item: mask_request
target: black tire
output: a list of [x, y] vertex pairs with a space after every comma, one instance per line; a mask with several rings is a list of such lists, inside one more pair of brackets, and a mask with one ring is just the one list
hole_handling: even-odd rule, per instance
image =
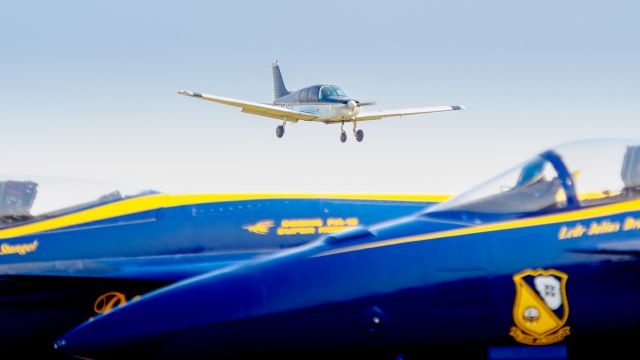
[[278, 138], [282, 138], [284, 134], [285, 131], [284, 126], [280, 125], [276, 127], [276, 135]]
[[343, 143], [345, 143], [347, 139], [347, 135], [345, 131], [342, 131], [340, 135], [340, 141]]
[[356, 131], [355, 135], [357, 142], [362, 142], [364, 138], [364, 133], [362, 129]]

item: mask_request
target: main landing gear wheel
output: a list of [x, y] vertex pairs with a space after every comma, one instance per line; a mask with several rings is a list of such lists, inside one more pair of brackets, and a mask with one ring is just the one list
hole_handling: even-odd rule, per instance
[[364, 134], [363, 130], [360, 129], [355, 132], [355, 135], [357, 142], [362, 142], [364, 138]]
[[345, 143], [347, 139], [347, 135], [345, 131], [342, 131], [340, 135], [340, 141], [343, 143]]
[[282, 138], [284, 134], [285, 130], [284, 126], [282, 125], [278, 125], [276, 129], [276, 135], [278, 138]]

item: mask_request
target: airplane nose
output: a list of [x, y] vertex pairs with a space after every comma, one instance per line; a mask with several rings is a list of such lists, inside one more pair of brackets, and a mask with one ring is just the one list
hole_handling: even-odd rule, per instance
[[[126, 358], [128, 354], [145, 354], [145, 357], [153, 357], [160, 353], [172, 353], [170, 344], [172, 339], [186, 332], [192, 334], [188, 329], [198, 329], [208, 326], [213, 327], [215, 335], [205, 342], [214, 346], [222, 346], [229, 336], [222, 331], [224, 324], [251, 317], [266, 311], [264, 290], [257, 273], [247, 270], [230, 274], [216, 271], [191, 281], [187, 280], [148, 294], [136, 300], [90, 320], [72, 330], [55, 342], [54, 348], [66, 354], [83, 358]], [[180, 339], [188, 343], [194, 339]], [[180, 352], [172, 354], [180, 358]], [[190, 355], [183, 352], [186, 357]]]
[[353, 100], [349, 100], [347, 103], [347, 108], [348, 108], [350, 113], [354, 111], [356, 109], [357, 105], [357, 103]]

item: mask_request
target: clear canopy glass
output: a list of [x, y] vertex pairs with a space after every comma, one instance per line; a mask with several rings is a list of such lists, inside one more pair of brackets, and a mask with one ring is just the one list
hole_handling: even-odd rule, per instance
[[347, 96], [345, 92], [339, 87], [335, 85], [332, 85], [332, 87], [336, 92], [338, 96], [346, 97]]
[[159, 193], [154, 190], [143, 190], [125, 186], [91, 181], [20, 175], [0, 175], [0, 228], [30, 221], [48, 218], [65, 214], [103, 204], [134, 197]]
[[594, 206], [632, 199], [640, 197], [640, 140], [599, 140], [570, 143], [547, 151], [486, 182], [443, 203], [427, 209], [425, 214], [429, 216], [474, 223], [518, 217], [555, 211], [569, 206], [576, 207]]
[[339, 87], [335, 85], [325, 85], [320, 88], [320, 99], [323, 99], [336, 96], [346, 97], [347, 96], [345, 92]]

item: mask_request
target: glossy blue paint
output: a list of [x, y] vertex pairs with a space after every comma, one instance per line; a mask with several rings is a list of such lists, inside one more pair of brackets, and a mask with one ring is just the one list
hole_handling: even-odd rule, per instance
[[[276, 230], [282, 220], [305, 218], [358, 218], [361, 223], [370, 224], [421, 210], [431, 203], [403, 201], [320, 199], [267, 199], [197, 204], [163, 208], [76, 225], [61, 229], [2, 240], [1, 243], [14, 244], [29, 243], [35, 240], [39, 241], [38, 251], [21, 256], [0, 255], [0, 264], [101, 258], [203, 253], [207, 252], [279, 249], [300, 245], [317, 237], [318, 233], [310, 234], [278, 235]], [[242, 227], [270, 219], [275, 225], [264, 235], [250, 232]]]
[[[125, 353], [141, 351], [139, 341], [162, 338], [162, 345], [149, 349], [151, 356], [174, 357], [208, 354], [214, 356], [270, 351], [318, 350], [325, 351], [410, 349], [450, 343], [513, 344], [508, 331], [513, 324], [512, 313], [514, 294], [512, 275], [526, 268], [554, 268], [570, 274], [567, 295], [571, 310], [568, 323], [573, 329], [570, 340], [578, 341], [607, 335], [607, 331], [634, 332], [640, 317], [640, 282], [637, 257], [576, 253], [572, 251], [578, 241], [557, 241], [558, 224], [554, 224], [501, 231], [487, 235], [477, 234], [412, 243], [319, 257], [312, 256], [338, 246], [354, 245], [348, 241], [330, 245], [321, 241], [231, 270], [219, 271], [158, 290], [129, 305], [76, 329], [63, 338], [66, 351], [83, 356], [102, 356], [119, 350]], [[372, 320], [378, 308], [380, 325]], [[615, 236], [604, 237], [601, 241], [620, 240]], [[425, 231], [431, 224], [419, 219]], [[357, 242], [373, 241], [372, 236]], [[629, 214], [640, 216], [640, 210]]]
[[[206, 203], [160, 208], [18, 237], [2, 239], [0, 243], [12, 245], [39, 241], [37, 251], [23, 255], [0, 255], [0, 345], [5, 349], [19, 349], [24, 354], [51, 356], [52, 342], [67, 330], [96, 315], [93, 305], [102, 294], [115, 291], [124, 295], [127, 300], [177, 281], [241, 262], [258, 258], [274, 252], [299, 246], [316, 238], [317, 234], [278, 235], [277, 229], [283, 220], [300, 219], [357, 218], [360, 223], [369, 224], [418, 211], [431, 204], [427, 202], [335, 199], [265, 199]], [[273, 225], [265, 235], [251, 232], [244, 227], [264, 220], [272, 221]]]
[[[326, 237], [299, 247], [218, 270], [150, 292], [138, 300], [75, 328], [55, 343], [65, 353], [86, 357], [114, 357], [133, 354], [156, 358], [261, 356], [265, 353], [297, 357], [321, 354], [384, 356], [428, 354], [444, 351], [450, 356], [460, 352], [475, 354], [474, 358], [486, 358], [495, 353], [489, 350], [519, 345], [510, 333], [515, 325], [514, 303], [516, 299], [515, 275], [527, 269], [552, 269], [568, 276], [566, 289], [549, 288], [567, 295], [563, 302], [569, 318], [561, 325], [569, 327], [569, 336], [551, 343], [567, 349], [566, 356], [579, 358], [601, 354], [617, 356], [631, 350], [640, 322], [640, 262], [639, 229], [604, 230], [607, 224], [624, 224], [629, 218], [640, 219], [640, 201], [613, 197], [614, 204], [580, 205], [577, 190], [566, 165], [556, 171], [568, 197], [575, 199], [552, 211], [514, 214], [497, 212], [480, 223], [463, 221], [453, 210], [444, 206], [419, 214]], [[567, 236], [567, 230], [580, 225], [594, 229], [593, 233], [582, 236]], [[625, 244], [624, 251], [610, 252], [611, 244]], [[492, 198], [502, 202], [508, 189]], [[615, 207], [616, 199], [626, 206]]]

